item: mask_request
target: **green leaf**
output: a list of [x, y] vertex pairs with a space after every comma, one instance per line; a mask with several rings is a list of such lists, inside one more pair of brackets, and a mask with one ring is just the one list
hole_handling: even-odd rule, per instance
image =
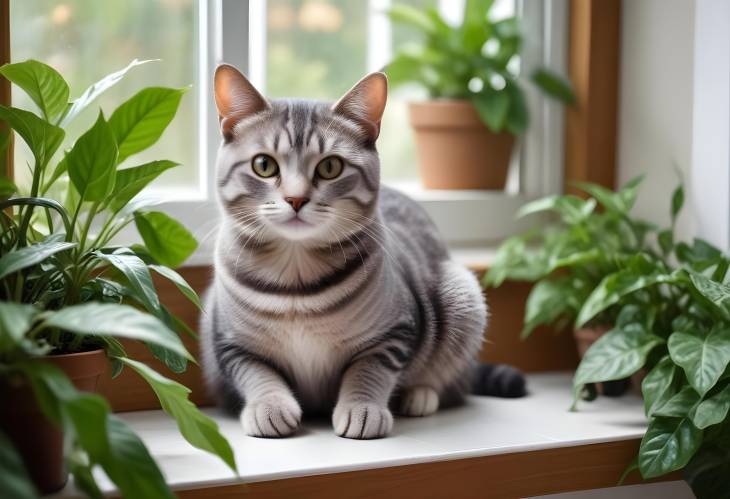
[[710, 437], [690, 461], [683, 471], [684, 478], [692, 488], [692, 491], [698, 499], [727, 499], [730, 488], [730, 462], [727, 449], [715, 443]]
[[133, 292], [136, 299], [144, 306], [146, 310], [158, 317], [161, 318], [161, 311], [160, 302], [149, 270], [145, 262], [135, 255], [118, 250], [111, 254], [106, 254], [98, 251], [93, 254], [97, 257], [108, 262], [123, 274], [129, 282], [129, 287]]
[[472, 95], [472, 100], [482, 120], [492, 132], [499, 133], [504, 128], [506, 119], [510, 104], [510, 99], [507, 93], [502, 91], [487, 90]]
[[688, 264], [694, 271], [701, 272], [715, 264], [719, 261], [723, 259], [723, 255], [721, 251], [709, 243], [699, 238], [695, 238], [691, 247], [684, 243], [678, 243], [676, 247], [676, 254], [681, 263]]
[[115, 186], [110, 197], [109, 206], [115, 213], [125, 206], [125, 205], [163, 172], [178, 165], [179, 164], [168, 160], [161, 160], [147, 163], [134, 167], [121, 169], [117, 171]]
[[730, 406], [730, 384], [727, 384], [722, 390], [701, 402], [696, 409], [693, 419], [693, 422], [697, 428], [702, 429], [718, 424], [726, 420]]
[[175, 268], [181, 265], [197, 248], [197, 242], [190, 232], [181, 224], [164, 213], [152, 211], [147, 213], [135, 212], [135, 224], [151, 256], [158, 262], [168, 267]]
[[118, 83], [126, 74], [131, 68], [150, 62], [154, 62], [154, 60], [146, 60], [140, 61], [135, 59], [124, 68], [110, 74], [88, 87], [81, 96], [74, 101], [61, 121], [61, 126], [64, 127], [69, 123], [77, 116], [97, 98], [107, 90]]
[[32, 113], [27, 111], [11, 107], [7, 107], [0, 105], [0, 120], [6, 121], [23, 139], [30, 149], [36, 161], [38, 168], [44, 169], [63, 140], [65, 133], [62, 129], [48, 123]]
[[76, 243], [64, 242], [58, 242], [51, 240], [46, 240], [27, 247], [12, 251], [7, 253], [0, 258], [0, 279], [25, 268], [35, 265], [60, 252], [65, 251], [76, 246]]
[[108, 121], [119, 149], [119, 164], [131, 155], [140, 152], [155, 143], [175, 116], [182, 96], [187, 89], [178, 89], [158, 87], [148, 87], [139, 92], [116, 109]]
[[678, 215], [681, 210], [684, 203], [684, 187], [680, 184], [675, 190], [672, 195], [671, 202], [671, 215], [672, 225], [675, 222]]
[[702, 399], [692, 387], [686, 386], [657, 407], [653, 414], [654, 416], [675, 417], [692, 417], [694, 410]]
[[691, 282], [696, 290], [716, 307], [726, 317], [730, 317], [730, 286], [719, 282], [714, 281], [701, 274], [692, 272], [689, 276]]
[[553, 211], [559, 214], [565, 223], [569, 225], [577, 224], [586, 219], [593, 213], [596, 205], [596, 201], [591, 199], [585, 200], [573, 195], [554, 195], [541, 198], [526, 204], [518, 211], [517, 216], [519, 218], [532, 214], [547, 211]]
[[192, 360], [192, 356], [184, 347], [179, 337], [162, 322], [152, 315], [141, 312], [131, 306], [105, 303], [90, 302], [85, 304], [69, 306], [57, 311], [44, 313], [45, 325], [55, 327], [81, 335], [107, 335], [132, 339], [142, 341], [160, 346], [188, 359]]
[[0, 497], [7, 499], [24, 499], [35, 498], [39, 496], [26, 470], [22, 459], [15, 449], [14, 445], [6, 435], [0, 429]]
[[436, 33], [436, 27], [432, 19], [420, 9], [405, 5], [395, 4], [386, 12], [390, 19], [390, 20], [397, 24], [403, 24], [417, 29], [428, 34]]
[[642, 440], [639, 452], [639, 467], [643, 478], [647, 479], [657, 477], [681, 468], [685, 466], [700, 446], [702, 439], [702, 431], [696, 428], [687, 417], [683, 418], [656, 418], [652, 420]]
[[666, 356], [648, 373], [642, 382], [641, 388], [644, 400], [645, 414], [650, 417], [657, 408], [673, 396], [676, 392], [673, 387], [673, 383], [677, 369], [669, 356]]
[[130, 498], [167, 499], [174, 499], [174, 495], [166, 483], [164, 477], [141, 439], [119, 418], [110, 414], [107, 421], [110, 451], [102, 457], [101, 464], [105, 472], [120, 490], [122, 496]]
[[11, 196], [17, 191], [17, 186], [8, 178], [0, 175], [0, 201], [7, 199]]
[[674, 246], [674, 238], [672, 229], [668, 229], [662, 231], [658, 233], [657, 238], [659, 244], [663, 254], [668, 255], [672, 250]]
[[93, 126], [77, 140], [73, 147], [66, 156], [65, 160], [68, 165], [68, 172], [71, 180], [84, 201], [103, 201], [113, 191], [116, 175], [117, 147], [109, 125], [105, 120], [103, 114], [100, 112], [97, 120]]
[[575, 104], [576, 98], [572, 86], [569, 81], [550, 71], [544, 68], [541, 68], [534, 71], [532, 75], [532, 81], [549, 96], [568, 104]]
[[9, 352], [18, 347], [26, 333], [29, 329], [33, 319], [39, 312], [33, 305], [10, 302], [0, 301], [0, 353]]
[[570, 300], [565, 296], [570, 294], [571, 289], [570, 279], [566, 278], [561, 279], [551, 280], [547, 279], [539, 281], [531, 290], [526, 303], [525, 316], [525, 323], [521, 333], [521, 338], [527, 338], [536, 326], [543, 324], [551, 324], [554, 322], [570, 308]]
[[674, 363], [683, 368], [690, 384], [703, 397], [718, 381], [730, 362], [730, 328], [719, 325], [707, 333], [703, 334], [698, 331], [694, 333], [680, 332], [675, 332], [670, 335], [668, 343], [669, 351]]
[[515, 135], [520, 135], [526, 130], [529, 124], [529, 115], [524, 93], [522, 89], [516, 84], [508, 84], [505, 90], [510, 96], [510, 104], [507, 116], [506, 127], [509, 132]]
[[149, 265], [149, 268], [172, 282], [185, 297], [189, 300], [200, 310], [202, 310], [202, 305], [197, 294], [182, 276], [170, 268], [158, 265]]
[[463, 17], [462, 28], [462, 37], [464, 50], [468, 52], [479, 52], [486, 41], [489, 33], [488, 28], [488, 13], [493, 3], [493, 0], [466, 0]]
[[25, 91], [40, 109], [46, 121], [50, 122], [65, 109], [68, 102], [69, 88], [63, 77], [53, 68], [38, 61], [31, 59], [23, 62], [12, 64], [6, 64], [0, 67], [0, 73]]
[[235, 459], [231, 448], [227, 441], [220, 433], [216, 423], [197, 409], [197, 408], [188, 398], [190, 390], [182, 385], [161, 375], [144, 364], [127, 358], [119, 359], [138, 372], [151, 386], [160, 401], [162, 409], [176, 420], [181, 433], [188, 442], [198, 448], [219, 456], [232, 470], [236, 471]]

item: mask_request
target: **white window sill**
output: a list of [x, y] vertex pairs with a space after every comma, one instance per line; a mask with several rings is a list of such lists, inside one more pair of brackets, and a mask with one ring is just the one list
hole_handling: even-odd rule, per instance
[[[305, 421], [299, 435], [286, 439], [261, 439], [245, 436], [237, 419], [223, 416], [217, 409], [205, 409], [206, 413], [215, 418], [234, 449], [240, 473], [239, 479], [218, 459], [192, 447], [179, 435], [173, 421], [160, 411], [145, 411], [120, 414], [122, 418], [139, 434], [159, 464], [172, 488], [182, 489], [271, 480], [395, 466], [573, 446], [640, 438], [646, 429], [642, 402], [638, 396], [630, 394], [614, 399], [603, 397], [594, 402], [581, 404], [579, 413], [568, 412], [571, 400], [571, 375], [567, 373], [543, 373], [528, 376], [529, 396], [521, 399], [501, 399], [485, 397], [471, 397], [467, 406], [443, 411], [427, 418], [396, 418], [393, 434], [387, 438], [368, 441], [349, 440], [335, 436], [328, 421]], [[112, 484], [99, 472], [99, 482], [104, 492], [113, 491]], [[55, 497], [75, 497], [74, 486], [70, 485]]]

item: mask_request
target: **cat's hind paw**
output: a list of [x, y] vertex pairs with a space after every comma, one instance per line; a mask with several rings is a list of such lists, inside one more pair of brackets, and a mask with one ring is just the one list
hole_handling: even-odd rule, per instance
[[399, 410], [399, 414], [406, 416], [417, 417], [427, 416], [437, 412], [439, 405], [439, 395], [433, 388], [426, 386], [417, 386], [405, 390], [402, 396]]
[[256, 437], [277, 438], [289, 436], [296, 432], [301, 422], [302, 410], [294, 397], [288, 396], [271, 396], [246, 403], [241, 413], [240, 418], [244, 431], [247, 435]]
[[353, 402], [349, 403], [339, 402], [335, 408], [333, 416], [333, 425], [336, 434], [341, 437], [357, 439], [372, 439], [384, 437], [392, 430], [393, 424], [393, 416], [388, 408], [375, 403], [361, 402]]

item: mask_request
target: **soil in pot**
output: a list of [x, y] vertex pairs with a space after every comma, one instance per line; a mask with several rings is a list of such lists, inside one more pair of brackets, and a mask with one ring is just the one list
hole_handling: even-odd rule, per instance
[[[63, 435], [59, 429], [44, 417], [36, 401], [32, 389], [21, 377], [0, 381], [0, 398], [5, 402], [0, 413], [0, 426], [13, 443], [23, 459], [26, 469], [41, 494], [47, 494], [61, 489], [66, 483], [68, 474], [64, 467], [63, 456]], [[103, 349], [87, 352], [49, 356], [37, 361], [54, 364], [65, 373], [77, 389], [94, 393], [100, 376], [106, 369], [107, 359]]]
[[[599, 339], [604, 334], [612, 328], [609, 326], [600, 325], [593, 327], [582, 328], [574, 331], [579, 357], [582, 358], [593, 343]], [[631, 378], [611, 381], [596, 384], [596, 389], [599, 394], [611, 397], [617, 397], [623, 395], [628, 390], [631, 385]]]
[[481, 120], [473, 104], [465, 100], [442, 99], [423, 102], [414, 102], [409, 104], [410, 122], [414, 129], [420, 175], [424, 186], [429, 189], [479, 189], [500, 190], [504, 189], [514, 144], [514, 136], [506, 132], [498, 133], [491, 132]]

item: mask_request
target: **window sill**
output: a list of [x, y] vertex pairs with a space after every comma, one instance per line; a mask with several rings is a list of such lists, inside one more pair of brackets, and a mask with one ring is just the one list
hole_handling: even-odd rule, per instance
[[[234, 448], [240, 472], [239, 479], [219, 460], [192, 447], [180, 437], [172, 420], [160, 411], [145, 411], [120, 414], [122, 418], [140, 435], [160, 465], [172, 487], [179, 490], [233, 486], [238, 484], [292, 479], [338, 473], [391, 468], [422, 463], [439, 463], [476, 458], [493, 459], [502, 456], [536, 456], [535, 452], [563, 452], [567, 449], [599, 444], [611, 447], [628, 446], [619, 459], [613, 452], [590, 452], [598, 459], [611, 459], [624, 462], [612, 463], [618, 471], [625, 467], [646, 427], [641, 399], [632, 393], [618, 399], [600, 398], [595, 402], [582, 404], [580, 412], [567, 412], [571, 399], [571, 375], [567, 373], [542, 373], [528, 376], [529, 396], [521, 399], [471, 398], [465, 407], [442, 411], [428, 418], [397, 418], [393, 434], [385, 439], [369, 441], [348, 440], [335, 436], [328, 421], [305, 421], [304, 428], [297, 436], [287, 439], [259, 439], [245, 436], [237, 419], [223, 416], [215, 409], [206, 409], [207, 413], [215, 418]], [[563, 459], [559, 465], [570, 472], [571, 480], [579, 483], [579, 472]], [[99, 481], [104, 492], [113, 491], [112, 484], [99, 472]], [[74, 486], [70, 485], [55, 497], [75, 497]], [[607, 479], [606, 487], [616, 483], [617, 475]], [[523, 467], [530, 463], [526, 461], [513, 464]], [[600, 471], [592, 467], [593, 475]]]

